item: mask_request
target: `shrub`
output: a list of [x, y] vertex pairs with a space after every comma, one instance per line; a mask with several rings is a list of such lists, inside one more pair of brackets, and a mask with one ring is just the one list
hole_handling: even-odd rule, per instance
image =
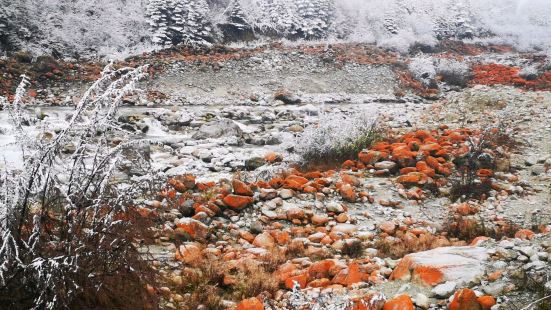
[[[136, 223], [143, 220], [132, 206], [133, 199], [144, 194], [144, 186], [150, 186], [147, 177], [130, 185], [114, 184], [113, 177], [124, 158], [123, 151], [134, 148], [143, 142], [128, 142], [128, 135], [117, 126], [113, 118], [124, 97], [135, 91], [135, 85], [146, 72], [146, 67], [114, 69], [112, 65], [107, 65], [101, 76], [82, 97], [72, 117], [61, 131], [53, 135], [45, 122], [37, 124], [38, 133], [27, 130], [24, 124], [32, 122], [21, 107], [28, 82], [24, 76], [11, 104], [4, 98], [0, 98], [3, 108], [8, 111], [23, 162], [20, 170], [6, 168], [0, 174], [0, 303], [7, 308], [17, 309], [102, 308], [132, 309], [143, 308], [153, 304], [146, 291], [146, 284], [153, 279], [147, 277], [148, 267], [134, 242], [145, 237], [148, 224]], [[67, 155], [67, 145], [75, 145]], [[118, 137], [116, 141], [109, 139], [114, 136]]]
[[431, 86], [433, 89], [434, 80], [436, 76], [436, 70], [432, 59], [428, 57], [415, 57], [417, 58], [412, 58], [408, 66], [409, 70], [414, 78], [422, 83], [426, 86]]
[[522, 78], [529, 81], [535, 80], [540, 76], [539, 71], [537, 67], [532, 65], [533, 66], [527, 66], [523, 68], [520, 70], [518, 75]]
[[450, 59], [441, 59], [438, 64], [437, 69], [437, 74], [443, 79], [441, 80], [450, 85], [458, 86], [462, 87], [466, 87], [471, 78], [471, 74], [469, 66], [465, 63], [456, 60]]
[[301, 158], [304, 164], [339, 163], [347, 159], [355, 158], [360, 151], [368, 147], [374, 142], [379, 139], [383, 133], [382, 128], [378, 125], [376, 114], [364, 112], [360, 114], [352, 116], [347, 116], [343, 114], [325, 114], [320, 117], [319, 123], [307, 127], [302, 134], [295, 140], [295, 151]]
[[484, 129], [480, 135], [470, 136], [466, 142], [469, 148], [468, 152], [461, 156], [459, 156], [453, 160], [456, 167], [457, 173], [451, 177], [451, 181], [452, 185], [450, 193], [452, 201], [470, 198], [482, 199], [487, 196], [491, 189], [491, 180], [485, 173], [491, 173], [497, 168], [497, 164], [507, 155], [505, 152], [520, 146], [520, 143], [513, 139], [510, 130], [502, 119], [496, 126], [492, 126]]

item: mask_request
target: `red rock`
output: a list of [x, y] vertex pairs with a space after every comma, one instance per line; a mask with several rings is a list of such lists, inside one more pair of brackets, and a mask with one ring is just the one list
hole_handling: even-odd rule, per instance
[[348, 215], [346, 213], [342, 213], [338, 215], [335, 219], [338, 223], [346, 223], [348, 220]]
[[535, 234], [534, 232], [528, 229], [521, 229], [515, 233], [515, 238], [521, 239], [524, 240], [531, 240], [533, 237], [534, 239]]
[[482, 308], [478, 301], [477, 297], [474, 291], [468, 288], [464, 288], [459, 290], [455, 293], [452, 301], [449, 306], [450, 310], [482, 310]]
[[311, 265], [308, 270], [308, 274], [310, 278], [310, 279], [314, 279], [329, 278], [330, 276], [330, 270], [335, 266], [335, 262], [333, 260], [327, 259], [328, 260], [324, 260], [316, 262]]
[[267, 248], [269, 249], [274, 247], [276, 242], [274, 238], [268, 233], [267, 232], [263, 232], [255, 237], [253, 244], [254, 246], [263, 248]]
[[236, 310], [264, 310], [264, 305], [258, 298], [254, 297], [252, 298], [246, 299], [242, 301], [237, 305]]
[[349, 174], [344, 174], [344, 172], [341, 176], [342, 182], [346, 184], [353, 185], [351, 186], [356, 186], [360, 184], [360, 182], [357, 177], [354, 176]]
[[225, 204], [231, 208], [236, 210], [240, 210], [253, 203], [254, 201], [253, 197], [247, 196], [242, 196], [230, 194], [225, 197], [224, 197], [223, 201]]
[[332, 283], [337, 284], [345, 285], [346, 286], [350, 286], [357, 283], [362, 282], [362, 273], [360, 272], [359, 265], [356, 263], [351, 263], [347, 269], [342, 270], [333, 278]]
[[296, 219], [301, 220], [305, 218], [305, 212], [299, 207], [293, 207], [289, 209], [288, 209], [286, 213], [287, 219], [291, 221]]
[[281, 155], [274, 152], [268, 152], [264, 157], [265, 160], [269, 163], [279, 162], [283, 160], [283, 158]]
[[498, 270], [494, 272], [489, 274], [488, 277], [488, 281], [493, 282], [501, 278], [503, 274], [503, 271], [499, 270]]
[[433, 286], [443, 282], [443, 278], [444, 276], [442, 272], [437, 268], [432, 267], [428, 266], [419, 266], [414, 268], [413, 275], [413, 279], [425, 285], [429, 286]]
[[291, 175], [286, 178], [284, 182], [283, 187], [290, 189], [299, 190], [301, 190], [303, 186], [307, 183], [308, 183], [308, 179], [299, 176], [293, 175]]
[[414, 310], [414, 307], [413, 302], [409, 296], [404, 294], [394, 297], [393, 299], [389, 300], [384, 304], [383, 309], [384, 310]]
[[290, 277], [285, 280], [285, 287], [288, 289], [293, 289], [296, 284], [298, 284], [299, 285], [301, 289], [303, 289], [307, 286], [308, 280], [308, 275], [306, 273], [299, 275]]
[[406, 175], [403, 175], [397, 178], [396, 182], [404, 184], [409, 184], [422, 185], [427, 183], [429, 179], [427, 175], [423, 173], [419, 172], [411, 172]]
[[207, 237], [208, 231], [208, 227], [204, 224], [196, 220], [189, 218], [183, 218], [179, 220], [178, 221], [176, 225], [176, 226], [186, 232], [191, 238], [196, 239], [204, 239]]
[[416, 167], [406, 167], [404, 168], [403, 168], [399, 170], [400, 174], [405, 175], [403, 174], [407, 174], [411, 172], [416, 172], [418, 171]]
[[318, 288], [322, 287], [326, 287], [330, 285], [331, 283], [332, 282], [328, 279], [326, 278], [322, 278], [320, 279], [316, 279], [308, 283], [308, 287]]
[[234, 193], [237, 195], [249, 196], [253, 196], [253, 192], [250, 186], [239, 180], [235, 179], [232, 180], [232, 185]]
[[371, 165], [375, 163], [380, 160], [382, 156], [381, 152], [377, 151], [373, 151], [371, 150], [369, 151], [363, 151], [358, 154], [358, 157], [361, 162], [367, 165]]
[[496, 305], [496, 301], [494, 297], [487, 295], [479, 297], [478, 297], [477, 301], [481, 306], [483, 310], [490, 310], [492, 306]]
[[493, 171], [489, 169], [479, 169], [477, 172], [477, 176], [482, 178], [487, 177], [491, 177], [493, 175]]
[[196, 244], [192, 243], [186, 243], [182, 245], [176, 250], [175, 257], [175, 259], [189, 264], [190, 263], [198, 260], [201, 259], [202, 255], [200, 247]]
[[390, 235], [391, 235], [395, 232], [396, 226], [395, 222], [391, 221], [386, 221], [379, 224], [379, 229], [384, 232]]
[[329, 220], [329, 218], [325, 215], [320, 215], [314, 214], [310, 219], [312, 223], [313, 224], [317, 226], [325, 225]]
[[350, 202], [355, 202], [356, 200], [356, 194], [353, 188], [353, 187], [348, 184], [344, 184], [339, 190], [339, 192], [342, 198], [347, 201]]

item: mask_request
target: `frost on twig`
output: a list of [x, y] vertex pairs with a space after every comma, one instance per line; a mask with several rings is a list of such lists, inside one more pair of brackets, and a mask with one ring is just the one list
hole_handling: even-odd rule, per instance
[[0, 303], [10, 308], [53, 309], [68, 307], [88, 291], [106, 292], [115, 280], [114, 276], [139, 270], [139, 257], [131, 239], [122, 234], [131, 230], [124, 211], [131, 206], [133, 199], [141, 195], [149, 180], [145, 178], [132, 186], [125, 186], [115, 182], [119, 166], [126, 160], [123, 152], [149, 142], [139, 140], [130, 142], [129, 134], [117, 124], [115, 116], [124, 98], [137, 91], [136, 86], [139, 80], [146, 75], [147, 67], [115, 69], [112, 63], [103, 70], [100, 78], [83, 95], [69, 121], [61, 130], [53, 131], [45, 124], [37, 124], [35, 132], [29, 133], [28, 119], [22, 104], [28, 81], [24, 76], [11, 103], [5, 98], [0, 98], [0, 102], [8, 113], [23, 160], [22, 168], [17, 170], [8, 167], [0, 173], [0, 294]]

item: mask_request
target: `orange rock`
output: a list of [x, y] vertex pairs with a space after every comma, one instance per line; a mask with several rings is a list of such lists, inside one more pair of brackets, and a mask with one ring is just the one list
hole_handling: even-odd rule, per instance
[[385, 221], [379, 224], [379, 229], [384, 232], [390, 235], [394, 234], [396, 227], [396, 226], [395, 222], [391, 221]]
[[534, 232], [528, 229], [521, 229], [515, 233], [515, 238], [526, 240], [531, 240], [533, 237], [534, 239], [535, 234]]
[[498, 270], [494, 272], [489, 274], [488, 277], [488, 281], [493, 282], [501, 278], [504, 271]]
[[269, 163], [279, 162], [283, 160], [283, 158], [280, 154], [273, 152], [268, 152], [264, 157], [265, 160]]
[[474, 291], [468, 288], [464, 288], [455, 292], [453, 299], [449, 306], [450, 310], [483, 310], [477, 299], [477, 297]]
[[433, 286], [443, 282], [444, 274], [438, 269], [433, 267], [427, 266], [419, 266], [414, 269], [413, 274], [413, 278], [419, 282], [425, 285], [429, 286]]
[[339, 192], [342, 198], [347, 201], [350, 202], [355, 202], [356, 200], [356, 194], [353, 188], [353, 187], [348, 184], [344, 184], [339, 190]]
[[417, 184], [421, 185], [427, 183], [429, 179], [427, 175], [423, 173], [419, 172], [411, 172], [406, 175], [403, 175], [397, 178], [396, 182], [404, 184]]
[[467, 203], [463, 203], [458, 206], [455, 209], [457, 213], [464, 216], [476, 214], [478, 212], [478, 208], [475, 207], [470, 205]]
[[175, 257], [175, 259], [181, 261], [185, 263], [190, 263], [195, 261], [201, 258], [202, 257], [201, 250], [198, 245], [191, 243], [187, 243], [182, 245], [176, 250]]
[[302, 289], [306, 287], [308, 282], [308, 275], [306, 273], [299, 275], [290, 277], [285, 280], [285, 287], [288, 289], [293, 289], [297, 283], [300, 287]]
[[253, 234], [247, 231], [240, 230], [242, 231], [238, 232], [240, 233], [240, 237], [250, 243], [252, 243], [254, 241], [255, 237]]
[[329, 218], [325, 215], [320, 215], [314, 214], [310, 219], [312, 223], [313, 224], [317, 226], [325, 225], [328, 221], [329, 223]]
[[353, 185], [351, 186], [356, 186], [360, 184], [360, 182], [357, 177], [354, 176], [349, 174], [344, 174], [344, 172], [341, 176], [342, 182], [346, 184]]
[[419, 139], [424, 140], [430, 137], [432, 137], [430, 132], [426, 130], [419, 130], [414, 133], [414, 136]]
[[308, 179], [299, 176], [293, 175], [291, 175], [286, 178], [284, 182], [283, 187], [290, 189], [299, 190], [301, 190], [303, 186], [307, 183], [308, 183]]
[[258, 298], [254, 297], [252, 298], [246, 299], [242, 301], [237, 305], [236, 310], [264, 310], [264, 305]]
[[247, 196], [242, 196], [236, 195], [230, 194], [232, 195], [227, 195], [223, 200], [224, 203], [231, 208], [236, 210], [240, 210], [253, 203], [254, 201], [253, 197]]
[[327, 259], [328, 260], [324, 260], [316, 262], [311, 265], [308, 270], [308, 274], [310, 278], [311, 279], [316, 279], [327, 278], [331, 277], [329, 271], [335, 266], [335, 262], [333, 260]]
[[478, 246], [479, 243], [483, 241], [489, 240], [489, 237], [483, 236], [479, 236], [475, 238], [471, 241], [470, 245], [473, 246]]
[[416, 172], [418, 171], [416, 167], [406, 167], [399, 170], [400, 174], [405, 175], [403, 174], [407, 174], [411, 172]]
[[356, 162], [352, 160], [347, 160], [340, 166], [344, 169], [349, 169], [355, 167], [356, 167]]
[[268, 248], [273, 248], [275, 245], [275, 240], [269, 233], [265, 232], [263, 232], [255, 237], [254, 242], [253, 240], [253, 245], [257, 247]]
[[421, 146], [420, 145], [419, 151], [429, 153], [434, 152], [434, 153], [440, 150], [441, 148], [441, 146], [437, 143], [428, 143], [430, 144], [425, 144]]
[[274, 231], [272, 235], [275, 239], [278, 245], [284, 245], [290, 242], [291, 238], [288, 232], [286, 231], [282, 231], [276, 230], [278, 231]]
[[335, 284], [340, 284], [348, 286], [350, 286], [356, 283], [362, 282], [362, 273], [360, 272], [359, 265], [356, 263], [351, 263], [348, 268], [349, 269], [344, 269], [339, 272], [334, 278], [331, 282]]
[[308, 283], [308, 287], [318, 288], [321, 287], [326, 287], [330, 285], [331, 283], [332, 282], [328, 279], [326, 278], [322, 278], [320, 279], [316, 279]]
[[487, 295], [479, 297], [478, 297], [477, 301], [481, 306], [483, 310], [490, 310], [492, 306], [496, 305], [496, 301], [494, 297]]
[[492, 170], [488, 169], [479, 169], [477, 172], [477, 176], [482, 178], [485, 177], [491, 177], [493, 174]]
[[414, 307], [413, 302], [409, 296], [405, 294], [394, 297], [393, 299], [389, 300], [384, 304], [383, 309], [384, 310], [414, 310]]
[[282, 187], [284, 185], [285, 181], [283, 179], [279, 178], [274, 178], [269, 181], [269, 184], [271, 187], [276, 189]]
[[232, 181], [232, 185], [234, 193], [238, 195], [249, 196], [253, 196], [253, 192], [250, 186], [241, 181], [237, 179], [233, 179]]
[[426, 159], [426, 164], [427, 162], [428, 166], [436, 170], [437, 169], [440, 167], [440, 163], [439, 162], [435, 157], [429, 156]]
[[382, 155], [381, 152], [377, 151], [369, 150], [371, 151], [363, 151], [358, 154], [359, 159], [362, 163], [367, 165], [371, 165], [377, 162], [381, 159], [382, 159]]
[[193, 239], [204, 239], [207, 237], [208, 231], [208, 227], [204, 224], [196, 220], [189, 218], [183, 218], [179, 220], [178, 221], [176, 225], [176, 226], [186, 232]]

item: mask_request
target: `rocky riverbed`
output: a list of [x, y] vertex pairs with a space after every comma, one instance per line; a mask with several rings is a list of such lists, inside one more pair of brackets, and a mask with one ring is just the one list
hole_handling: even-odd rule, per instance
[[[249, 57], [206, 61], [167, 59], [143, 86], [147, 93], [127, 98], [128, 105], [119, 111], [118, 122], [136, 138], [149, 141], [141, 152], [150, 160], [151, 169], [162, 171], [167, 184], [157, 198], [138, 201], [141, 209], [155, 221], [155, 243], [143, 245], [162, 278], [161, 285], [150, 290], [161, 297], [164, 309], [220, 308], [265, 309], [520, 309], [549, 293], [551, 236], [551, 93], [534, 89], [526, 80], [497, 83], [471, 82], [464, 88], [448, 85], [435, 77], [436, 88], [428, 96], [424, 85], [406, 84], [392, 57], [378, 61], [367, 61], [353, 53], [340, 63], [346, 52], [325, 47], [311, 52], [302, 46], [291, 49], [265, 49]], [[378, 124], [388, 132], [378, 142], [345, 161], [305, 168], [295, 150], [304, 130], [338, 114], [351, 118], [362, 113], [378, 116]], [[463, 166], [459, 160], [475, 142], [485, 139], [485, 129], [495, 127], [491, 133], [505, 132], [508, 140], [496, 142], [488, 153], [495, 165], [475, 170], [477, 182], [489, 186], [482, 196], [454, 195], [456, 176]], [[83, 88], [70, 83], [60, 88], [57, 97], [41, 91], [29, 100], [28, 113], [53, 124], [65, 122], [72, 109], [70, 103]], [[486, 52], [466, 57], [473, 65], [483, 61], [508, 66], [532, 65], [540, 60], [512, 52], [504, 54]], [[118, 173], [116, 182], [124, 182], [139, 173], [130, 165]], [[16, 165], [19, 154], [8, 146], [2, 152], [8, 165]], [[13, 139], [8, 131], [0, 128], [0, 142]], [[61, 97], [68, 106], [53, 106]]]

